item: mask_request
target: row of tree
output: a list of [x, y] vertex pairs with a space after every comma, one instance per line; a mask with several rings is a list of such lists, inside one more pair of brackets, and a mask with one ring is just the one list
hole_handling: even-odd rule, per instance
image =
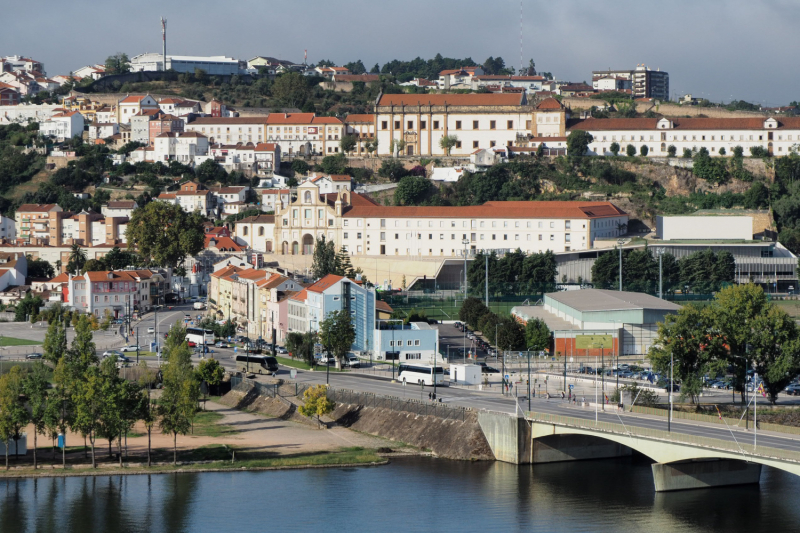
[[499, 315], [493, 312], [479, 299], [470, 297], [465, 299], [459, 312], [459, 320], [470, 326], [475, 331], [480, 331], [490, 344], [494, 346], [499, 350], [520, 350], [543, 351], [549, 349], [551, 344], [551, 333], [543, 321], [536, 319], [529, 320], [525, 326], [511, 315]]
[[512, 293], [523, 294], [554, 291], [557, 274], [556, 258], [552, 251], [527, 254], [520, 249], [510, 252], [506, 253], [499, 257], [495, 251], [486, 254], [482, 251], [477, 253], [467, 269], [467, 278], [469, 286], [473, 293], [483, 293], [486, 279], [486, 268], [488, 263], [488, 281], [490, 294], [508, 294]]
[[[66, 435], [68, 429], [83, 436], [90, 443], [92, 466], [96, 467], [95, 445], [98, 439], [107, 439], [110, 453], [112, 445], [116, 439], [120, 464], [122, 464], [122, 439], [137, 421], [143, 421], [148, 433], [148, 467], [151, 463], [150, 436], [155, 423], [165, 432], [173, 434], [173, 461], [177, 460], [177, 434], [187, 434], [198, 409], [201, 381], [216, 385], [222, 378], [222, 369], [214, 359], [204, 360], [196, 371], [191, 364], [191, 352], [185, 340], [185, 329], [176, 325], [170, 330], [163, 352], [166, 363], [162, 368], [162, 394], [156, 405], [150, 398], [150, 390], [157, 382], [157, 372], [144, 366], [140, 368], [138, 383], [120, 378], [116, 358], [108, 357], [99, 362], [92, 336], [92, 327], [89, 315], [81, 315], [75, 322], [75, 335], [71, 345], [67, 345], [66, 327], [62, 317], [54, 316], [43, 343], [44, 362], [36, 362], [28, 372], [17, 365], [0, 378], [0, 439], [6, 443], [6, 465], [8, 469], [8, 452], [10, 441], [18, 441], [24, 428], [30, 423], [34, 430], [33, 459], [37, 467], [36, 449], [39, 435], [44, 435], [54, 440], [58, 434]], [[66, 465], [66, 450], [62, 447], [62, 464]], [[49, 381], [51, 374], [54, 383], [51, 388]]]
[[[736, 270], [735, 259], [729, 251], [714, 252], [711, 248], [705, 250], [697, 251], [678, 260], [670, 253], [664, 253], [661, 259], [661, 275], [663, 282], [664, 293], [687, 287], [693, 292], [710, 293], [734, 281]], [[657, 293], [659, 286], [659, 260], [646, 245], [644, 248], [623, 250], [622, 261], [623, 289], [638, 292]], [[595, 287], [603, 289], [615, 289], [619, 287], [619, 276], [620, 266], [618, 249], [600, 255], [592, 266], [592, 280]]]
[[315, 352], [315, 346], [319, 343], [328, 355], [336, 358], [341, 365], [356, 339], [356, 332], [352, 317], [347, 308], [341, 310], [329, 312], [320, 323], [319, 332], [291, 332], [287, 335], [286, 347], [293, 359], [300, 359], [310, 366], [316, 365]]
[[797, 323], [781, 309], [770, 302], [760, 286], [748, 284], [725, 288], [716, 293], [712, 304], [702, 307], [687, 305], [681, 308], [676, 315], [667, 315], [665, 322], [659, 325], [658, 335], [649, 356], [654, 368], [663, 375], [669, 375], [671, 360], [674, 370], [674, 377], [681, 382], [680, 395], [696, 402], [701, 391], [704, 376], [716, 377], [732, 368], [735, 378], [734, 389], [743, 393], [747, 368], [756, 372], [764, 381], [764, 389], [773, 405], [779, 394], [800, 372], [800, 341]]

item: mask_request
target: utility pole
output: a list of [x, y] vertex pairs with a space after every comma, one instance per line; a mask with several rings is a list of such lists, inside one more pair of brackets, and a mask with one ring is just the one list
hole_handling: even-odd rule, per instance
[[659, 258], [659, 298], [663, 300], [663, 260], [662, 262], [664, 252], [664, 248], [657, 248], [656, 253]]
[[618, 239], [619, 251], [619, 291], [621, 292], [623, 289], [622, 265], [622, 245], [626, 242], [622, 239]]
[[462, 242], [464, 245], [464, 299], [466, 299], [468, 294], [467, 273], [467, 247], [470, 241], [464, 238]]
[[485, 304], [488, 310], [489, 306], [488, 285], [488, 254], [484, 254], [485, 260]]
[[136, 336], [137, 362], [137, 366], [139, 363], [140, 350], [139, 341], [139, 328], [137, 325], [136, 332]]

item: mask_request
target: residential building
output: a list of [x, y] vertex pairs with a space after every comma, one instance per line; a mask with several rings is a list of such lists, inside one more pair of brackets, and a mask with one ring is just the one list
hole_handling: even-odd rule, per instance
[[152, 145], [151, 140], [151, 130], [150, 126], [151, 122], [156, 120], [164, 115], [158, 108], [149, 108], [141, 111], [130, 117], [128, 121], [124, 122], [130, 122], [131, 140], [146, 145]]
[[444, 90], [457, 89], [472, 89], [472, 77], [484, 75], [483, 69], [478, 66], [472, 66], [470, 67], [464, 67], [457, 69], [444, 70], [439, 73], [438, 86]]
[[630, 78], [620, 77], [612, 75], [605, 76], [599, 77], [593, 79], [592, 84], [593, 89], [598, 92], [611, 91], [623, 92], [624, 91], [632, 91], [632, 81]]
[[210, 191], [196, 182], [191, 181], [183, 184], [177, 192], [171, 193], [161, 193], [156, 199], [179, 205], [186, 213], [191, 213], [197, 210], [204, 216], [213, 216], [216, 207], [216, 203], [213, 198]]
[[17, 231], [16, 224], [15, 220], [4, 216], [0, 216], [0, 240], [4, 240], [7, 242], [12, 242], [16, 240]]
[[354, 255], [437, 256], [452, 257], [463, 256], [466, 242], [467, 253], [477, 250], [521, 250], [527, 253], [551, 251], [589, 250], [597, 238], [615, 238], [623, 234], [628, 222], [628, 215], [610, 202], [530, 201], [487, 202], [479, 206], [425, 207], [381, 206], [356, 193], [343, 192], [320, 196], [318, 186], [307, 181], [298, 187], [296, 197], [275, 213], [275, 250], [282, 254], [312, 255], [315, 241], [322, 236]]
[[279, 144], [286, 155], [301, 154], [320, 154], [327, 155], [339, 153], [340, 140], [345, 133], [342, 121], [335, 117], [317, 117], [312, 113], [272, 113], [267, 118], [267, 140]]
[[506, 88], [511, 87], [523, 89], [528, 92], [537, 92], [543, 90], [543, 84], [549, 81], [542, 76], [492, 75], [477, 75], [472, 78], [472, 89], [477, 90], [482, 87], [498, 86]]
[[290, 189], [271, 188], [265, 189], [256, 189], [256, 193], [260, 195], [261, 199], [261, 207], [263, 212], [276, 212], [284, 206], [288, 204], [292, 196], [292, 193]]
[[184, 121], [180, 118], [174, 115], [168, 114], [163, 114], [163, 111], [149, 121], [149, 129], [148, 144], [153, 144], [156, 137], [163, 133], [167, 133], [184, 132]]
[[19, 90], [15, 87], [11, 85], [6, 83], [0, 82], [0, 106], [17, 106], [20, 102], [20, 95]]
[[130, 218], [132, 215], [134, 210], [138, 208], [138, 205], [135, 200], [118, 200], [114, 201], [110, 201], [101, 207], [101, 214], [107, 217], [125, 217]]
[[519, 136], [526, 139], [532, 127], [532, 116], [525, 93], [517, 94], [427, 94], [423, 95], [401, 94], [381, 95], [375, 109], [379, 155], [393, 155], [399, 141], [405, 141], [404, 155], [412, 156], [423, 155], [446, 155], [446, 150], [439, 145], [444, 136], [455, 136], [457, 140], [450, 153], [454, 155], [467, 155], [479, 148], [489, 148], [515, 145], [520, 142]]
[[337, 75], [349, 75], [350, 71], [344, 67], [339, 67], [334, 66], [330, 67], [316, 67], [314, 70], [316, 71], [316, 75], [322, 76], [331, 79]]
[[275, 220], [275, 215], [259, 215], [249, 217], [236, 221], [234, 233], [238, 242], [243, 243], [248, 247], [254, 250], [261, 251], [269, 253], [273, 251]]
[[280, 169], [281, 153], [281, 148], [279, 144], [275, 143], [258, 143], [254, 149], [254, 153], [257, 173], [260, 175], [272, 175], [275, 169]]
[[0, 72], [9, 72], [36, 73], [45, 74], [44, 65], [43, 63], [32, 59], [17, 55], [13, 55], [0, 58]]
[[288, 316], [288, 299], [293, 295], [303, 289], [302, 285], [290, 278], [280, 274], [275, 273], [256, 283], [258, 290], [258, 304], [259, 314], [258, 335], [269, 342], [284, 344], [287, 330]]
[[49, 227], [51, 218], [58, 218], [57, 213], [63, 213], [62, 208], [56, 204], [21, 204], [15, 213], [15, 221], [16, 233], [19, 239], [23, 241], [35, 241], [48, 242], [50, 235]]
[[102, 106], [95, 109], [95, 118], [98, 123], [108, 124], [109, 123], [117, 123], [117, 115], [115, 107], [107, 106]]
[[89, 140], [106, 139], [111, 137], [119, 132], [119, 124], [114, 122], [110, 123], [91, 123], [88, 127], [88, 136]]
[[96, 64], [94, 65], [90, 65], [79, 68], [73, 71], [72, 74], [80, 79], [89, 78], [96, 80], [106, 75], [106, 70], [104, 65]]
[[335, 74], [327, 80], [319, 83], [323, 89], [338, 92], [351, 92], [355, 86], [354, 84], [359, 83], [364, 84], [378, 82], [380, 81], [380, 75], [376, 74], [362, 74], [358, 75], [348, 74], [339, 74]]
[[[167, 132], [157, 135], [154, 140], [152, 152], [152, 161], [168, 162], [174, 160], [190, 166], [207, 155], [209, 150], [208, 143], [208, 139], [203, 135], [196, 132], [186, 132], [179, 131], [175, 132]], [[140, 148], [132, 152], [132, 159], [141, 157], [139, 153], [146, 154], [147, 150]]]
[[171, 276], [167, 270], [122, 270], [120, 271], [91, 271], [81, 275], [69, 278], [64, 296], [66, 304], [74, 309], [100, 317], [109, 314], [114, 317], [120, 317], [129, 311], [145, 312], [158, 302], [163, 303], [163, 298], [169, 289]]
[[151, 95], [129, 95], [117, 102], [117, 122], [122, 123], [130, 123], [132, 117], [139, 114], [143, 111], [152, 110], [160, 110], [157, 102]]
[[345, 129], [344, 134], [354, 136], [357, 142], [354, 154], [361, 156], [371, 153], [367, 149], [367, 143], [375, 139], [375, 114], [350, 114], [344, 119]]
[[560, 95], [565, 97], [584, 96], [594, 93], [594, 88], [590, 85], [583, 83], [570, 83], [565, 85], [558, 87], [557, 91]]
[[599, 88], [600, 83], [595, 87], [599, 90], [622, 90], [631, 89], [635, 98], [652, 98], [664, 101], [669, 101], [669, 74], [659, 69], [654, 71], [642, 64], [638, 64], [634, 70], [610, 70], [592, 72], [593, 86], [602, 79], [607, 80], [601, 85], [608, 87], [611, 83], [610, 79], [622, 83], [621, 89]]
[[388, 322], [378, 320], [374, 333], [374, 340], [376, 359], [383, 360], [392, 360], [427, 365], [433, 365], [436, 358], [437, 364], [442, 364], [444, 358], [437, 355], [439, 343], [438, 338], [439, 329], [424, 322], [412, 322], [405, 325], [396, 321]]
[[336, 193], [342, 191], [352, 191], [352, 177], [348, 175], [317, 175], [315, 173], [308, 179], [319, 188], [319, 194], [323, 194]]
[[0, 125], [15, 123], [26, 125], [31, 122], [36, 122], [41, 123], [50, 119], [53, 115], [62, 113], [64, 110], [61, 105], [53, 104], [25, 104], [23, 103], [18, 105], [14, 104], [4, 106], [0, 106]]
[[232, 145], [239, 143], [263, 143], [266, 139], [266, 125], [267, 117], [263, 116], [253, 117], [239, 117], [212, 116], [208, 117], [198, 117], [185, 125], [185, 130], [200, 133], [206, 136], [211, 144]]
[[51, 137], [61, 142], [77, 135], [81, 136], [84, 130], [84, 117], [78, 111], [70, 111], [52, 115], [50, 119], [40, 123], [39, 128], [39, 134], [43, 137]]
[[247, 61], [248, 69], [253, 69], [257, 71], [261, 66], [273, 71], [274, 75], [274, 69], [280, 66], [292, 67], [293, 62], [272, 57], [266, 56], [257, 56]]

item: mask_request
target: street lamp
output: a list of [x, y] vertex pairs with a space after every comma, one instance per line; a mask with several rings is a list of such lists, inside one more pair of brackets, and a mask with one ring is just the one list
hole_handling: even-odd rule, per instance
[[619, 291], [622, 291], [623, 284], [622, 277], [622, 247], [626, 240], [621, 238], [617, 241], [619, 249]]
[[655, 249], [655, 252], [659, 259], [659, 298], [663, 300], [663, 268], [662, 261], [664, 252], [665, 254], [665, 249], [662, 247]]
[[468, 291], [467, 278], [467, 247], [470, 242], [468, 239], [464, 238], [461, 243], [464, 244], [464, 298], [466, 299]]
[[[746, 429], [749, 429], [749, 420], [748, 416], [749, 406], [747, 395], [747, 382], [748, 364], [748, 360], [746, 356], [734, 356], [735, 359], [743, 359], [745, 362], [745, 373], [744, 380], [742, 385], [743, 389], [743, 397], [744, 395], [746, 414], [745, 412]], [[733, 388], [733, 400], [735, 403], [735, 385]], [[754, 394], [755, 392], [755, 380], [754, 382]]]

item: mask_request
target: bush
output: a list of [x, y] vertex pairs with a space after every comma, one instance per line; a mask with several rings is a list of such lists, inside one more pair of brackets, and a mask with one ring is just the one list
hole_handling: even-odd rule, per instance
[[613, 142], [610, 146], [609, 149], [615, 157], [618, 155], [620, 150], [620, 146], [617, 142]]
[[668, 148], [668, 156], [671, 157], [675, 157], [677, 152], [677, 148], [673, 145], [669, 145]]
[[640, 154], [642, 157], [646, 157], [648, 155], [649, 151], [649, 149], [647, 145], [642, 145], [640, 148]]
[[636, 155], [636, 151], [635, 147], [631, 144], [626, 145], [626, 153], [628, 157], [633, 157]]
[[770, 155], [767, 149], [762, 146], [754, 146], [750, 148], [750, 152], [752, 157], [769, 157]]
[[691, 149], [687, 148], [684, 148], [683, 151], [682, 157], [685, 158], [691, 159], [693, 154], [692, 153]]

